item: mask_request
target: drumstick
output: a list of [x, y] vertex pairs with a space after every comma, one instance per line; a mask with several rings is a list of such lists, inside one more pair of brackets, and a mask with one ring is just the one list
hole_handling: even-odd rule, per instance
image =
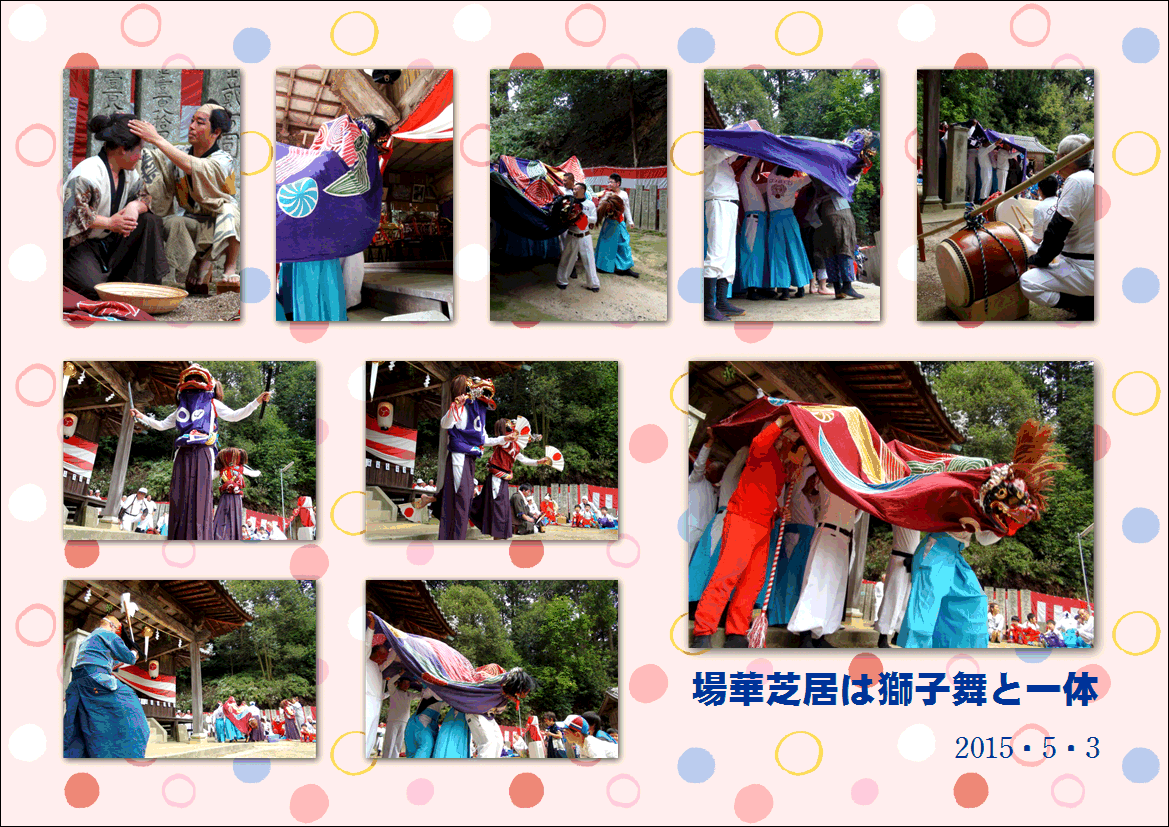
[[993, 209], [999, 204], [1025, 190], [1038, 181], [1057, 173], [1061, 169], [1094, 149], [1094, 137], [1076, 150], [1060, 158], [1054, 163], [1004, 193], [994, 200], [951, 222], [916, 236], [919, 241], [931, 235], [965, 224], [968, 219]]

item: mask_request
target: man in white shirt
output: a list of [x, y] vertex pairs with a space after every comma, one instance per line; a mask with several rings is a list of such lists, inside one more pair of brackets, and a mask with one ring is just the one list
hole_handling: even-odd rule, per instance
[[893, 547], [884, 577], [885, 584], [884, 597], [879, 606], [877, 621], [875, 625], [879, 635], [877, 648], [891, 648], [891, 639], [897, 635], [905, 615], [911, 589], [911, 571], [913, 555], [920, 543], [920, 532], [893, 525]]
[[[1055, 209], [1046, 228], [1038, 251], [1028, 258], [1029, 269], [1020, 278], [1020, 289], [1029, 300], [1044, 306], [1068, 310], [1079, 320], [1094, 319], [1094, 265], [1095, 179], [1092, 167], [1094, 151], [1090, 151], [1070, 164], [1066, 164], [1057, 172], [1065, 177]], [[1083, 134], [1066, 136], [1059, 144], [1056, 162], [1083, 146], [1089, 139]]]
[[805, 570], [800, 596], [787, 627], [790, 632], [801, 634], [800, 648], [834, 648], [824, 637], [833, 633], [840, 627], [844, 611], [852, 534], [859, 512], [851, 503], [830, 493], [824, 486], [820, 486], [821, 503], [819, 517]]
[[364, 660], [365, 690], [365, 757], [375, 757], [381, 706], [382, 701], [387, 697], [382, 671], [389, 663], [391, 658], [385, 644], [374, 645], [374, 629], [372, 615], [367, 612], [367, 627], [365, 633], [365, 656]]
[[590, 734], [588, 723], [580, 715], [572, 715], [562, 725], [565, 738], [569, 743], [577, 747], [581, 760], [590, 760], [604, 758], [618, 758], [618, 744], [604, 741]]
[[1034, 208], [1032, 220], [1032, 230], [1030, 236], [1033, 245], [1028, 245], [1028, 255], [1036, 253], [1043, 240], [1043, 236], [1055, 210], [1058, 200], [1059, 182], [1057, 176], [1051, 176], [1038, 182], [1038, 188], [1044, 199]]
[[989, 642], [994, 643], [1001, 643], [1005, 618], [996, 603], [991, 603], [987, 615], [987, 622]]
[[703, 275], [704, 279], [704, 321], [725, 321], [728, 315], [741, 315], [746, 311], [730, 304], [726, 299], [736, 272], [735, 247], [735, 236], [738, 219], [739, 192], [731, 162], [740, 156], [733, 151], [706, 145], [704, 149], [704, 195], [705, 207]]
[[721, 462], [709, 460], [709, 455], [714, 443], [714, 432], [709, 430], [707, 440], [700, 449], [688, 481], [688, 528], [689, 550], [692, 555], [707, 525], [716, 513], [717, 496], [715, 487], [720, 481], [725, 467]]
[[142, 519], [150, 514], [146, 488], [141, 488], [136, 492], [126, 497], [120, 506], [121, 526], [123, 531], [143, 533], [146, 529], [139, 527]]
[[595, 293], [599, 292], [600, 287], [591, 232], [597, 223], [597, 212], [595, 204], [587, 195], [587, 186], [581, 183], [575, 185], [572, 194], [575, 201], [582, 208], [582, 214], [577, 222], [567, 228], [562, 238], [562, 251], [557, 271], [557, 286], [562, 290], [567, 289], [569, 277], [576, 278], [579, 271], [584, 273], [587, 288]]
[[1078, 613], [1078, 623], [1076, 627], [1076, 631], [1079, 637], [1083, 642], [1084, 646], [1091, 647], [1094, 642], [1094, 619], [1090, 614], [1087, 609], [1080, 609]]
[[381, 753], [384, 758], [399, 758], [404, 747], [405, 729], [410, 716], [411, 696], [409, 691], [410, 683], [408, 679], [402, 678], [389, 687], [388, 698], [389, 702], [385, 722], [385, 735]]

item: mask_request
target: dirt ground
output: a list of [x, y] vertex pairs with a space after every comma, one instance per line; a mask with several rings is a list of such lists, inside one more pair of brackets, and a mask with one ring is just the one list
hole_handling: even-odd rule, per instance
[[[667, 317], [667, 238], [663, 233], [633, 229], [631, 233], [631, 245], [638, 278], [599, 273], [600, 293], [592, 293], [579, 278], [570, 280], [568, 289], [562, 291], [556, 285], [557, 262], [541, 263], [530, 269], [510, 270], [493, 261], [491, 271], [491, 321], [609, 321], [614, 322], [665, 321]], [[594, 230], [593, 239], [595, 250], [598, 233]]]
[[865, 299], [835, 299], [831, 286], [828, 294], [805, 294], [804, 298], [784, 302], [769, 298], [752, 301], [743, 296], [733, 298], [731, 303], [747, 311], [744, 315], [733, 317], [730, 321], [828, 322], [851, 321], [881, 321], [881, 290], [879, 285], [857, 281], [853, 283], [857, 292], [863, 295]]
[[[372, 523], [366, 525], [366, 539], [373, 541], [389, 540], [394, 541], [428, 540], [434, 541], [438, 533], [439, 523], [438, 518], [432, 518], [428, 523], [395, 522], [391, 523]], [[620, 539], [619, 529], [574, 528], [564, 525], [548, 526], [545, 531], [531, 535], [517, 536], [513, 539], [547, 542], [582, 541], [616, 541]], [[472, 527], [466, 540], [493, 541], [492, 537], [480, 533]]]
[[240, 313], [240, 293], [228, 292], [217, 295], [203, 296], [188, 296], [174, 311], [156, 317], [159, 321], [174, 322], [184, 322], [228, 321], [235, 319]]
[[[917, 261], [917, 317], [919, 321], [934, 321], [957, 320], [955, 316], [946, 308], [944, 291], [937, 270], [934, 250], [941, 241], [948, 237], [952, 233], [940, 232], [925, 239], [926, 262]], [[1073, 319], [1070, 312], [1046, 307], [1032, 303], [1030, 313], [1018, 321], [1061, 321]], [[1023, 205], [1030, 205], [1033, 211], [1035, 202], [1026, 201]], [[928, 224], [924, 230], [933, 229]]]

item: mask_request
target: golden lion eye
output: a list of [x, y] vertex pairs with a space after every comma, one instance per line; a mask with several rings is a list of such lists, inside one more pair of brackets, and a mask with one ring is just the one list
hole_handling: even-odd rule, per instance
[[1001, 489], [996, 490], [995, 495], [996, 499], [1003, 500], [1006, 496], [1006, 490], [999, 488]]

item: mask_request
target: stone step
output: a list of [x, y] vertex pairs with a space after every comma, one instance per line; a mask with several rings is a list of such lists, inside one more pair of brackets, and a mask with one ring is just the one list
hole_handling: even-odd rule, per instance
[[[835, 632], [827, 636], [827, 641], [837, 648], [856, 649], [876, 649], [879, 634], [872, 626], [866, 624], [862, 626], [843, 625]], [[765, 649], [798, 648], [800, 639], [799, 635], [791, 632], [783, 627], [772, 626], [767, 628]], [[717, 649], [723, 648], [725, 643], [725, 630], [719, 629], [712, 636], [712, 648]], [[693, 641], [694, 620], [688, 622], [688, 641]]]

